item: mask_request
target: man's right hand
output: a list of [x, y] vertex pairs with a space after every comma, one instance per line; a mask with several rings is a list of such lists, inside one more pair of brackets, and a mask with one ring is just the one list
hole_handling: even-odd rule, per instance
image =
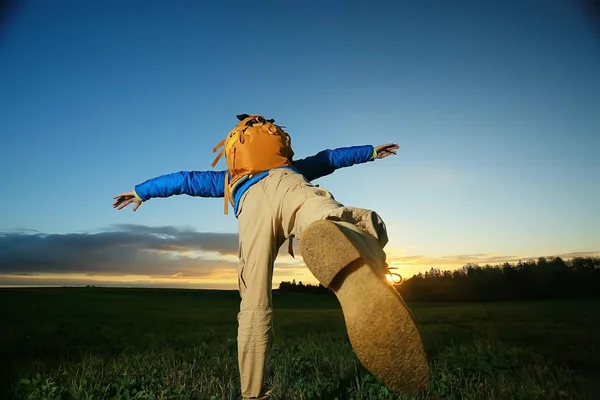
[[135, 204], [133, 209], [134, 213], [139, 207], [142, 203], [142, 201], [138, 196], [137, 198], [136, 194], [132, 191], [120, 194], [114, 197], [115, 201], [113, 204], [113, 208], [120, 210], [124, 208], [133, 202]]
[[398, 144], [390, 143], [391, 144], [386, 144], [375, 147], [376, 154], [377, 154], [376, 158], [381, 159], [386, 157], [390, 155], [397, 155], [396, 151], [399, 147]]

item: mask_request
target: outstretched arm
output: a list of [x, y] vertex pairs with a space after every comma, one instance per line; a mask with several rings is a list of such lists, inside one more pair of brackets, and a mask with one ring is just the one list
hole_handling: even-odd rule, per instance
[[396, 144], [387, 144], [375, 147], [371, 145], [358, 146], [338, 148], [333, 150], [328, 149], [320, 152], [313, 156], [298, 160], [293, 162], [294, 167], [310, 181], [330, 174], [338, 169], [372, 161], [386, 157], [390, 155], [396, 155], [396, 150], [400, 147]]
[[114, 208], [121, 209], [132, 203], [135, 203], [134, 210], [135, 212], [141, 203], [151, 198], [161, 198], [184, 194], [199, 197], [224, 197], [224, 180], [226, 171], [181, 171], [150, 179], [140, 184], [136, 185], [134, 191], [123, 193], [115, 197]]

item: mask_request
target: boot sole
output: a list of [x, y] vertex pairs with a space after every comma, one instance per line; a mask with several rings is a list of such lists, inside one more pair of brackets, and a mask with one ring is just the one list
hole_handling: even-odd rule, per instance
[[377, 267], [374, 262], [364, 259], [339, 226], [332, 222], [324, 220], [315, 222], [309, 226], [303, 234], [300, 245], [304, 262], [315, 277], [325, 286], [334, 292], [341, 305], [350, 342], [358, 358], [367, 370], [389, 388], [395, 391], [413, 393], [425, 390], [429, 379], [429, 366], [418, 328], [410, 311], [399, 294], [387, 281], [382, 267]]

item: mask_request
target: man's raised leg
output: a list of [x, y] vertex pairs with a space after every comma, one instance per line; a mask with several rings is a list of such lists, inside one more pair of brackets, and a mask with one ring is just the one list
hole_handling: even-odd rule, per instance
[[302, 255], [307, 266], [320, 283], [329, 288], [335, 293], [342, 307], [350, 341], [359, 359], [366, 368], [391, 389], [406, 392], [417, 392], [426, 388], [429, 377], [429, 367], [419, 332], [413, 317], [400, 295], [386, 279], [387, 266], [383, 249], [388, 240], [385, 225], [380, 217], [373, 211], [345, 206], [335, 200], [328, 191], [311, 185], [300, 175], [290, 171], [279, 170], [272, 172], [272, 179], [265, 181], [266, 186], [276, 185], [280, 199], [272, 198], [273, 204], [278, 206], [286, 237], [292, 235], [300, 239]]

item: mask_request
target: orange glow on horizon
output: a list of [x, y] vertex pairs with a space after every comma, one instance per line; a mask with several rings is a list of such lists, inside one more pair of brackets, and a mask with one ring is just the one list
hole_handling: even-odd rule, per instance
[[[208, 274], [195, 276], [186, 268], [187, 273], [175, 271], [163, 275], [159, 272], [154, 274], [102, 273], [45, 273], [25, 275], [0, 275], [0, 286], [79, 286], [88, 284], [102, 286], [125, 286], [129, 285], [137, 286], [208, 288], [217, 288], [238, 289], [238, 266], [237, 257], [230, 263], [222, 264], [223, 258], [215, 261], [221, 261], [221, 265]], [[482, 254], [455, 256], [431, 257], [419, 255], [406, 255], [404, 250], [387, 249], [389, 266], [405, 280], [419, 273], [424, 273], [433, 268], [437, 268], [441, 270], [454, 270], [470, 263], [475, 263], [481, 266], [488, 265], [498, 265], [505, 262], [516, 263], [520, 260], [524, 261], [540, 258], [529, 256], [490, 254]], [[300, 255], [294, 259], [281, 257], [275, 265], [273, 281], [273, 287], [277, 288], [282, 281], [293, 281], [316, 285], [320, 284], [304, 264]], [[579, 252], [562, 255], [556, 255], [566, 259], [579, 255]], [[585, 253], [584, 256], [599, 256], [600, 253]], [[387, 275], [388, 282], [395, 283], [391, 276]]]

